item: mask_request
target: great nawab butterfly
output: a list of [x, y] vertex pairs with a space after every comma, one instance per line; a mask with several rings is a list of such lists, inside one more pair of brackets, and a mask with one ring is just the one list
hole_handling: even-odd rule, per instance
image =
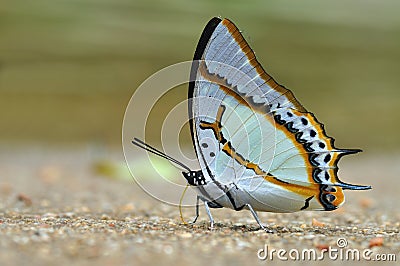
[[202, 34], [196, 49], [192, 65], [188, 96], [189, 100], [188, 108], [190, 127], [193, 143], [201, 170], [193, 171], [184, 164], [139, 140], [135, 139], [133, 143], [138, 146], [167, 159], [184, 168], [183, 175], [187, 181], [198, 193], [196, 213], [198, 218], [199, 199], [203, 202], [212, 226], [214, 222], [209, 208], [230, 208], [236, 210], [249, 209], [261, 228], [265, 229], [255, 211], [278, 212], [293, 212], [303, 210], [334, 210], [344, 203], [343, 190], [364, 190], [372, 187], [344, 183], [338, 179], [338, 161], [344, 155], [358, 153], [359, 149], [339, 149], [334, 146], [334, 139], [326, 135], [323, 124], [319, 123], [313, 113], [308, 112], [294, 96], [292, 92], [276, 82], [262, 67], [256, 58], [254, 53], [236, 26], [228, 19], [213, 18], [207, 24]]

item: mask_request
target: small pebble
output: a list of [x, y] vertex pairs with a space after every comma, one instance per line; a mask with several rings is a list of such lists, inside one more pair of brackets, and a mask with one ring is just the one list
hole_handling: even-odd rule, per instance
[[22, 202], [26, 205], [24, 206], [30, 206], [32, 205], [32, 201], [31, 198], [30, 198], [26, 195], [22, 193], [21, 193], [17, 195], [17, 200]]
[[305, 234], [304, 239], [314, 239], [316, 236], [312, 234], [308, 234], [310, 235], [306, 235]]
[[177, 234], [180, 238], [191, 238], [194, 236], [190, 233], [186, 232]]
[[369, 248], [371, 248], [377, 246], [382, 246], [384, 242], [384, 241], [383, 237], [374, 237], [376, 238], [372, 238], [369, 243]]
[[374, 203], [372, 199], [370, 198], [362, 198], [359, 202], [359, 203], [362, 208], [370, 208], [372, 207]]
[[322, 250], [327, 251], [328, 250], [330, 246], [326, 244], [317, 244], [316, 247], [318, 249], [322, 251]]
[[324, 223], [317, 220], [318, 219], [313, 218], [312, 221], [312, 226], [317, 227], [324, 227], [325, 225]]

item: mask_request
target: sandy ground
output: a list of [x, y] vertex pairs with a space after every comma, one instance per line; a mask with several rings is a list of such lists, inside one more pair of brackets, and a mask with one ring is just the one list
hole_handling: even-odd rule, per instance
[[[70, 149], [62, 152], [54, 148], [7, 149], [3, 148], [0, 153], [0, 265], [90, 265], [145, 265], [170, 264], [177, 265], [237, 265], [248, 264], [259, 265], [288, 263], [279, 259], [275, 253], [272, 261], [268, 258], [264, 261], [257, 257], [258, 250], [267, 247], [269, 251], [283, 249], [288, 252], [282, 255], [290, 259], [288, 253], [295, 248], [301, 253], [303, 249], [313, 249], [319, 255], [330, 246], [339, 250], [358, 249], [361, 253], [369, 247], [372, 251], [366, 255], [373, 259], [376, 254], [395, 254], [397, 262], [379, 262], [394, 265], [400, 260], [400, 216], [398, 204], [400, 197], [398, 192], [400, 165], [400, 155], [378, 155], [366, 154], [343, 160], [340, 174], [344, 180], [373, 186], [373, 190], [366, 192], [348, 192], [345, 206], [334, 212], [305, 212], [289, 214], [260, 213], [260, 218], [275, 233], [267, 234], [258, 227], [248, 211], [212, 210], [217, 223], [215, 230], [209, 230], [207, 217], [201, 208], [199, 221], [194, 225], [185, 225], [180, 221], [178, 208], [154, 200], [145, 193], [132, 181], [104, 178], [93, 172], [93, 165], [103, 155], [107, 160], [121, 162], [123, 158], [120, 151], [101, 151], [101, 155], [90, 149]], [[326, 254], [323, 264], [327, 265], [343, 263], [340, 257], [334, 261]], [[185, 208], [184, 214], [188, 219], [194, 215], [194, 208]], [[342, 237], [348, 245], [344, 248], [338, 248], [337, 242]]]

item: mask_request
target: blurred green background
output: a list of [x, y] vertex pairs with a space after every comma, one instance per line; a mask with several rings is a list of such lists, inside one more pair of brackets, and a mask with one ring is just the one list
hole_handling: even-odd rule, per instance
[[[271, 1], [219, 1], [149, 0], [145, 1], [123, 0], [44, 0], [26, 1], [2, 0], [0, 6], [0, 143], [24, 144], [29, 143], [81, 144], [94, 142], [112, 146], [120, 145], [122, 120], [125, 108], [133, 92], [148, 76], [169, 65], [191, 59], [204, 26], [212, 16], [229, 17], [241, 30], [255, 51], [260, 62], [278, 82], [293, 90], [298, 99], [325, 124], [328, 134], [334, 136], [338, 147], [350, 147], [387, 152], [400, 149], [398, 138], [400, 111], [400, 1], [391, 0], [378, 1], [354, 0], [324, 1], [318, 0], [296, 1], [281, 0]], [[184, 99], [187, 92], [180, 90], [169, 93], [168, 97]], [[155, 121], [154, 132], [150, 137], [157, 138], [158, 127]], [[190, 141], [187, 134], [183, 141]]]

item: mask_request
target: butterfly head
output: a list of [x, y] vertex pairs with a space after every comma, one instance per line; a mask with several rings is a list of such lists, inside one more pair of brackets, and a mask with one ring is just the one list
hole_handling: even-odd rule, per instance
[[195, 186], [199, 186], [207, 184], [204, 176], [201, 170], [197, 170], [199, 171], [194, 171], [182, 172], [183, 175], [190, 185]]

